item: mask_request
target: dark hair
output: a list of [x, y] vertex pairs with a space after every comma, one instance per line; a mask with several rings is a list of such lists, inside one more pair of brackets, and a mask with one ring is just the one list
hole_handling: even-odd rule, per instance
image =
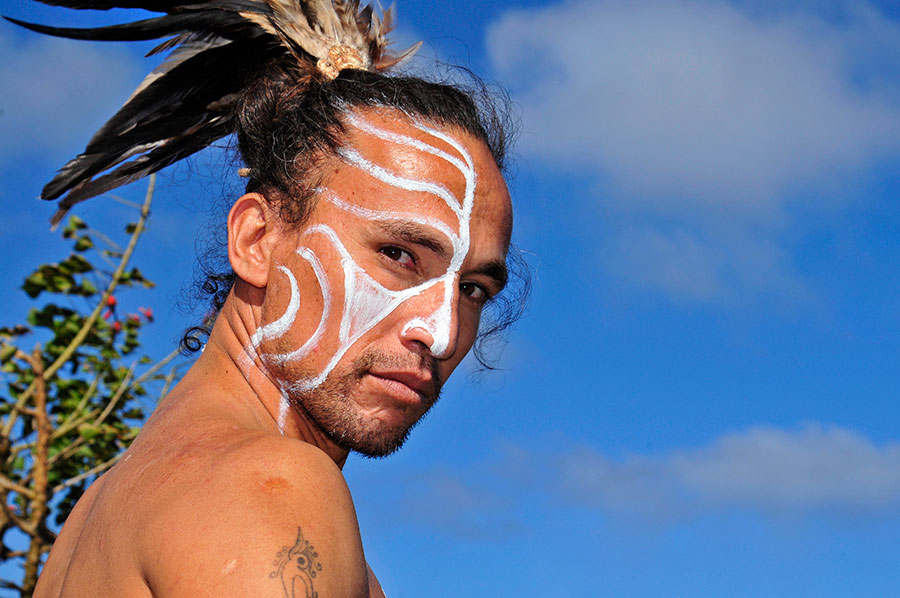
[[[485, 144], [501, 171], [505, 171], [505, 163], [512, 130], [509, 103], [505, 95], [491, 91], [474, 75], [467, 73], [472, 84], [465, 89], [458, 85], [432, 82], [417, 77], [389, 76], [363, 70], [345, 69], [332, 81], [315, 72], [305, 72], [294, 58], [283, 57], [271, 61], [244, 90], [233, 116], [240, 155], [251, 176], [245, 191], [262, 193], [284, 222], [299, 225], [308, 217], [313, 206], [318, 164], [337, 155], [345, 134], [341, 117], [350, 108], [387, 107], [440, 126], [460, 128]], [[482, 341], [495, 337], [520, 316], [528, 286], [528, 275], [518, 255], [511, 249], [510, 269], [514, 278], [513, 292], [501, 294], [487, 311], [494, 315], [480, 333], [474, 354], [482, 365], [489, 368]], [[203, 347], [199, 335], [207, 335], [235, 280], [234, 272], [216, 272], [204, 267], [203, 292], [212, 298], [212, 308], [203, 325], [190, 328], [180, 343], [184, 352], [194, 352]]]

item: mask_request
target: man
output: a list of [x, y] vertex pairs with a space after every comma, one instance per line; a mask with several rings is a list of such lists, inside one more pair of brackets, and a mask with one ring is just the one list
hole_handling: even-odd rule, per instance
[[311, 208], [299, 227], [286, 221], [264, 193], [249, 192], [235, 201], [228, 218], [228, 257], [237, 279], [216, 321], [202, 356], [155, 412], [121, 462], [89, 489], [66, 523], [42, 573], [35, 597], [193, 597], [197, 596], [354, 598], [384, 595], [365, 562], [354, 506], [340, 470], [350, 450], [384, 456], [400, 446], [411, 428], [436, 401], [440, 387], [475, 342], [482, 306], [506, 284], [505, 260], [511, 232], [511, 205], [496, 158], [484, 140], [464, 128], [377, 103], [344, 109], [338, 151], [322, 153], [299, 184], [312, 190]]

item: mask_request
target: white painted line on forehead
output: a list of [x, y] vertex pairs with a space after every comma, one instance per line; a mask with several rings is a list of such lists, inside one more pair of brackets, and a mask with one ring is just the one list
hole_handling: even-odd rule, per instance
[[472, 170], [475, 168], [471, 157], [459, 141], [445, 132], [439, 130], [429, 126], [419, 121], [415, 121], [414, 125], [420, 130], [446, 142], [459, 152], [463, 157], [468, 168], [459, 166], [460, 171]]
[[[409, 146], [421, 151], [440, 157], [444, 159], [452, 164], [461, 171], [465, 170], [465, 166], [461, 160], [440, 149], [415, 138], [394, 132], [382, 129], [375, 126], [351, 112], [349, 112], [344, 115], [348, 123], [364, 132], [371, 134], [382, 140]], [[421, 130], [434, 136], [432, 131], [422, 127], [416, 122], [416, 126]], [[459, 147], [455, 148], [459, 151]]]
[[446, 142], [459, 152], [465, 160], [467, 168], [459, 168], [466, 180], [465, 196], [461, 204], [462, 208], [459, 218], [460, 228], [460, 235], [463, 246], [462, 251], [455, 253], [451, 265], [451, 269], [456, 271], [461, 267], [469, 248], [469, 228], [471, 215], [474, 204], [474, 198], [477, 182], [477, 174], [474, 169], [473, 161], [470, 155], [459, 141], [444, 132], [428, 126], [416, 120], [415, 125], [418, 129]]
[[443, 222], [436, 219], [409, 212], [382, 211], [369, 209], [344, 201], [332, 189], [320, 188], [317, 190], [325, 200], [342, 209], [369, 220], [378, 221], [410, 221], [430, 227], [445, 235], [450, 241], [456, 251], [460, 241], [459, 235]]
[[444, 186], [440, 184], [402, 177], [365, 159], [355, 148], [345, 147], [338, 150], [339, 155], [350, 164], [366, 172], [375, 178], [389, 185], [409, 191], [429, 193], [438, 197], [444, 201], [458, 217], [462, 217], [461, 201], [457, 198]]

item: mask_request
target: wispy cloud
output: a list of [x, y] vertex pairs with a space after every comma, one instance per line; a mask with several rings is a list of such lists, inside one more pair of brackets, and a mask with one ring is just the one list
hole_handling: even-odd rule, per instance
[[876, 513], [900, 508], [900, 443], [877, 445], [862, 435], [846, 429], [811, 424], [795, 431], [764, 427], [723, 436], [707, 447], [656, 456], [635, 455], [621, 460], [612, 459], [592, 449], [585, 449], [559, 456], [562, 495], [568, 501], [619, 512], [631, 512], [663, 518], [676, 517], [725, 509], [744, 509], [782, 516], [799, 515], [824, 512], [848, 515]]
[[438, 466], [428, 469], [379, 471], [377, 475], [360, 472], [353, 475], [353, 485], [359, 509], [377, 514], [377, 523], [389, 529], [397, 529], [424, 531], [429, 535], [450, 536], [476, 542], [503, 542], [522, 534], [527, 529], [520, 512], [521, 494], [510, 490], [510, 482], [493, 469], [498, 465], [493, 459], [482, 463], [450, 466]]
[[593, 172], [598, 182], [596, 197], [605, 207], [604, 216], [615, 218], [620, 241], [609, 263], [626, 264], [631, 282], [664, 290], [679, 298], [708, 301], [746, 292], [802, 285], [779, 239], [799, 224], [790, 218], [791, 206], [813, 207], [840, 202], [840, 194], [879, 160], [900, 155], [900, 80], [892, 58], [900, 49], [900, 26], [865, 4], [746, 1], [734, 4], [720, 0], [570, 1], [547, 8], [510, 11], [489, 29], [488, 44], [499, 78], [510, 83], [524, 110], [523, 152], [564, 171]]
[[[614, 457], [592, 446], [549, 449], [503, 442], [480, 463], [411, 472], [372, 482], [364, 500], [389, 525], [407, 526], [466, 539], [503, 541], [526, 533], [530, 526], [528, 514], [577, 507], [623, 522], [664, 525], [726, 513], [753, 513], [763, 520], [800, 522], [827, 517], [839, 522], [860, 519], [871, 521], [900, 514], [900, 441], [879, 444], [854, 430], [812, 423], [793, 429], [760, 426], [721, 436], [707, 445], [657, 454], [635, 454]], [[392, 488], [390, 496], [379, 496], [377, 489], [387, 484]]]

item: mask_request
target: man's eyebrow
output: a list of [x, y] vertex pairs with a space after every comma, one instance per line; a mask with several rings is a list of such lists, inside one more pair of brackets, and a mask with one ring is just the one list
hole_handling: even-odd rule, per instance
[[506, 264], [500, 260], [491, 260], [467, 272], [474, 274], [481, 274], [489, 277], [494, 280], [498, 287], [495, 294], [500, 292], [507, 284], [509, 276]]
[[443, 235], [433, 233], [431, 227], [410, 221], [400, 220], [386, 220], [377, 222], [377, 226], [383, 231], [389, 235], [403, 240], [409, 243], [424, 247], [434, 252], [441, 258], [448, 258], [450, 250], [446, 242], [443, 242]]

